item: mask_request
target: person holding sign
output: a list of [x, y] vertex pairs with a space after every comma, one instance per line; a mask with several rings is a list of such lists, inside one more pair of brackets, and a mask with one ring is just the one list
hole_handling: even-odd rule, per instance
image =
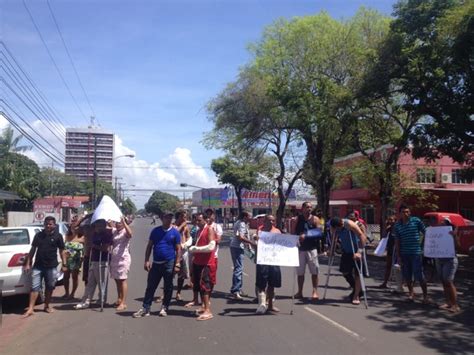
[[312, 283], [313, 289], [311, 299], [314, 300], [318, 300], [319, 296], [317, 291], [318, 285], [319, 264], [318, 257], [318, 250], [321, 251], [321, 244], [323, 244], [322, 226], [319, 218], [311, 213], [313, 207], [310, 202], [304, 202], [302, 205], [302, 213], [298, 218], [296, 228], [296, 235], [299, 235], [300, 239], [299, 256], [300, 262], [297, 271], [298, 290], [294, 297], [299, 299], [303, 299], [303, 287], [304, 283], [306, 266], [309, 268], [312, 278]]
[[425, 227], [419, 218], [411, 216], [411, 211], [407, 206], [402, 204], [399, 208], [400, 218], [393, 228], [393, 232], [395, 239], [395, 246], [398, 254], [398, 258], [401, 262], [403, 278], [407, 284], [409, 292], [409, 300], [413, 301], [415, 296], [413, 288], [414, 281], [419, 281], [423, 294], [423, 303], [429, 303], [427, 285], [424, 276], [422, 262], [421, 235], [425, 233]]
[[[274, 288], [281, 288], [281, 273], [280, 266], [272, 265], [266, 265], [256, 264], [256, 284], [258, 295], [258, 307], [256, 311], [257, 314], [263, 314], [267, 312], [267, 310], [273, 312], [279, 312], [279, 309], [275, 307], [273, 302], [275, 295]], [[274, 216], [267, 214], [264, 218], [263, 224], [255, 238], [258, 242], [260, 232], [267, 232], [281, 234], [281, 231], [277, 228], [275, 226], [276, 221]], [[267, 300], [268, 302], [268, 309], [267, 306]]]
[[[454, 279], [458, 266], [458, 260], [456, 256], [449, 258], [435, 258], [437, 272], [441, 280], [443, 286], [444, 292], [446, 299], [446, 303], [438, 307], [441, 309], [445, 309], [450, 311], [456, 313], [460, 311], [460, 307], [457, 303], [457, 292], [456, 288], [454, 284]], [[446, 217], [443, 223], [447, 226], [451, 226], [454, 230], [450, 232], [453, 238], [454, 249], [459, 248], [459, 239], [457, 235], [457, 228], [451, 223], [450, 219]]]
[[[331, 233], [333, 236], [335, 232], [341, 243], [342, 253], [340, 263], [340, 270], [344, 277], [351, 287], [352, 289], [350, 296], [352, 304], [356, 305], [360, 305], [361, 282], [360, 278], [363, 277], [363, 262], [361, 262], [362, 254], [362, 249], [367, 241], [366, 235], [354, 221], [347, 219], [341, 219], [338, 217], [333, 217], [330, 221]], [[360, 263], [360, 267], [356, 264], [356, 263]]]

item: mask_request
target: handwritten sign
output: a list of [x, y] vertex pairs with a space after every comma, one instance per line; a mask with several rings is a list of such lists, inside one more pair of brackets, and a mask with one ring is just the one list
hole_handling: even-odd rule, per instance
[[456, 256], [453, 237], [449, 232], [453, 229], [449, 226], [442, 226], [438, 227], [428, 227], [425, 232], [424, 251], [424, 256], [432, 258], [451, 258]]
[[299, 256], [297, 244], [298, 243], [299, 237], [295, 235], [284, 234], [265, 232], [261, 232], [259, 238], [257, 249], [257, 264], [266, 265], [274, 265], [294, 267], [299, 265]]

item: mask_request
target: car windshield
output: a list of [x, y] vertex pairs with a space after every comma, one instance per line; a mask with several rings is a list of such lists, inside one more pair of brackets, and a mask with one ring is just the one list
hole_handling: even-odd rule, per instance
[[7, 230], [0, 230], [0, 246], [21, 245], [28, 245], [30, 242], [29, 238], [28, 231], [27, 229], [9, 229]]

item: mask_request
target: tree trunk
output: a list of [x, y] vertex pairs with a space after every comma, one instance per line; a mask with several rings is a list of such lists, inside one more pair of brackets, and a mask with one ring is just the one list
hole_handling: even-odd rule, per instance
[[277, 189], [278, 193], [279, 201], [278, 207], [276, 213], [276, 222], [277, 228], [282, 229], [283, 227], [283, 223], [284, 211], [286, 204], [286, 200], [285, 196], [283, 192], [283, 188], [279, 186]]
[[242, 192], [242, 188], [234, 186], [235, 192], [237, 198], [238, 208], [238, 212], [239, 216], [241, 214], [243, 210], [242, 201], [242, 195], [241, 197]]

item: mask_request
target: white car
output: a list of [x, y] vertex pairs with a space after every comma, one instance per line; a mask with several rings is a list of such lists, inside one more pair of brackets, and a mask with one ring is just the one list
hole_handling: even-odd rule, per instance
[[[30, 250], [35, 235], [43, 229], [39, 227], [30, 227], [22, 226], [20, 227], [0, 227], [0, 285], [2, 289], [2, 293], [3, 297], [28, 294], [31, 288], [31, 273], [24, 273], [23, 268], [26, 257]], [[61, 259], [58, 252], [58, 262], [59, 260], [58, 270], [60, 271]], [[62, 280], [63, 274], [59, 272], [58, 282]]]

